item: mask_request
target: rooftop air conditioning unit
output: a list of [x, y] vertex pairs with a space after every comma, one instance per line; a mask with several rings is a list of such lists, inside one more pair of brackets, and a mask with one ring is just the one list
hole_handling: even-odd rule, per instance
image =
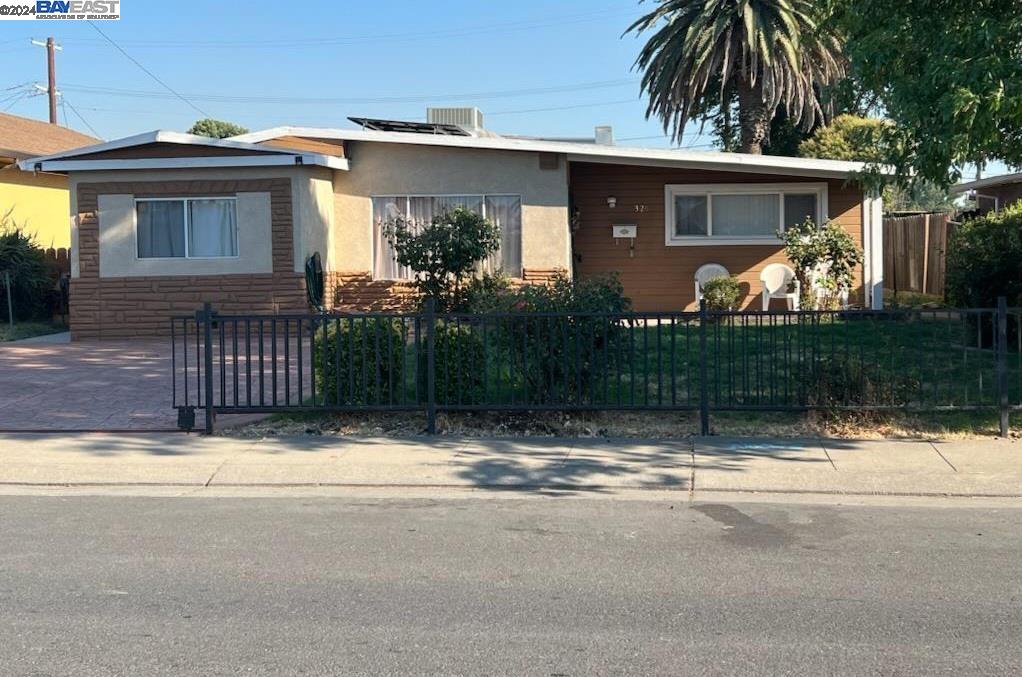
[[469, 130], [476, 130], [483, 129], [483, 116], [481, 111], [475, 107], [447, 108], [435, 108], [429, 107], [427, 110], [427, 122], [437, 124], [450, 124], [457, 125]]

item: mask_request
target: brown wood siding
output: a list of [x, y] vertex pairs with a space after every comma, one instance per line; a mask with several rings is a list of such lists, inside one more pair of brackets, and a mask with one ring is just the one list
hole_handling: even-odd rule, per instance
[[142, 159], [159, 158], [208, 157], [265, 155], [264, 151], [196, 145], [167, 143], [155, 143], [143, 145], [97, 152], [66, 158], [70, 160]]
[[[642, 311], [665, 311], [695, 308], [694, 277], [697, 268], [706, 263], [720, 263], [740, 279], [746, 292], [743, 307], [759, 308], [760, 283], [759, 274], [767, 263], [787, 262], [781, 246], [773, 245], [665, 246], [665, 185], [670, 184], [823, 182], [819, 178], [588, 163], [571, 163], [571, 191], [574, 208], [580, 210], [581, 218], [572, 238], [576, 269], [582, 276], [617, 271], [635, 309]], [[827, 180], [830, 217], [850, 233], [857, 245], [862, 246], [862, 192], [860, 187], [845, 184], [844, 180]], [[615, 241], [611, 233], [612, 224], [638, 224], [638, 234], [633, 255], [626, 240]], [[862, 301], [860, 269], [856, 275], [856, 290], [853, 300]], [[612, 209], [607, 206], [607, 196], [617, 197], [617, 207]], [[635, 211], [635, 205], [645, 205], [645, 211]]]
[[259, 145], [290, 150], [315, 153], [341, 157], [345, 156], [343, 141], [291, 136], [283, 136], [262, 142]]
[[[307, 308], [303, 274], [293, 272], [293, 223], [291, 181], [287, 178], [268, 179], [82, 183], [78, 185], [79, 257], [80, 275], [71, 282], [70, 319], [73, 339], [111, 338], [168, 334], [171, 315], [190, 314], [208, 300], [223, 312], [259, 312], [300, 311]], [[232, 195], [238, 192], [270, 192], [273, 273], [260, 274], [99, 278], [99, 249], [98, 198], [99, 194], [126, 194], [146, 196]]]

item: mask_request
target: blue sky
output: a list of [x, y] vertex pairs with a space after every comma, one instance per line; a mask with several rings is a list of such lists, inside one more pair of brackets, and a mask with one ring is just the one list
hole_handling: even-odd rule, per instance
[[[459, 0], [429, 3], [393, 0], [366, 3], [307, 0], [300, 3], [283, 0], [215, 3], [197, 0], [121, 0], [121, 20], [98, 25], [132, 57], [192, 103], [177, 99], [85, 22], [0, 21], [0, 110], [45, 120], [48, 111], [45, 96], [23, 96], [33, 82], [45, 84], [45, 53], [29, 41], [53, 35], [63, 47], [57, 58], [58, 87], [67, 99], [59, 120], [76, 129], [108, 139], [154, 129], [186, 130], [197, 118], [209, 116], [236, 122], [254, 130], [278, 125], [347, 126], [347, 116], [424, 119], [426, 105], [479, 106], [487, 127], [499, 132], [559, 136], [591, 136], [594, 125], [611, 124], [620, 144], [655, 147], [670, 146], [657, 121], [647, 121], [637, 73], [631, 68], [643, 40], [621, 34], [646, 8], [633, 0], [520, 0], [512, 4]], [[687, 130], [681, 146], [709, 150], [712, 140], [693, 123]], [[1001, 163], [991, 163], [986, 174], [1006, 172]]]
[[[612, 124], [617, 138], [633, 145], [668, 146], [657, 122], [646, 121], [633, 62], [641, 42], [621, 34], [643, 9], [633, 0], [567, 0], [554, 3], [528, 0], [512, 3], [379, 1], [372, 3], [336, 2], [165, 2], [122, 0], [122, 20], [98, 25], [131, 55], [209, 116], [234, 121], [252, 129], [284, 124], [342, 127], [348, 115], [422, 119], [426, 105], [476, 105], [484, 112], [486, 126], [499, 132], [557, 135], [591, 135], [596, 124]], [[5, 65], [0, 83], [0, 110], [45, 119], [45, 96], [9, 99], [31, 81], [45, 84], [45, 50], [28, 42], [53, 34], [64, 49], [58, 55], [58, 85], [69, 103], [105, 139], [157, 128], [184, 130], [202, 114], [165, 90], [86, 23], [0, 22], [0, 55]], [[705, 149], [711, 139], [693, 132], [682, 145]], [[89, 128], [69, 107], [66, 111], [68, 125], [89, 133]]]

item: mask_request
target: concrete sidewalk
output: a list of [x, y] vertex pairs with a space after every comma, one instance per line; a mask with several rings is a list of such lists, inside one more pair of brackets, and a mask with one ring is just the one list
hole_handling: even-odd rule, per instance
[[658, 490], [672, 492], [761, 492], [841, 495], [1022, 497], [1022, 444], [997, 439], [968, 441], [918, 441], [772, 440], [712, 438], [669, 440], [414, 438], [410, 439], [310, 436], [256, 440], [176, 434], [54, 434], [0, 434], [0, 488], [33, 486], [304, 487], [432, 487], [610, 492], [617, 490]]

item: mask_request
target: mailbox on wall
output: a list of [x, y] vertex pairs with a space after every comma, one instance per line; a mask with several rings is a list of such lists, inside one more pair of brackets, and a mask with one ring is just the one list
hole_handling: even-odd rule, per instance
[[637, 225], [633, 224], [617, 224], [613, 226], [613, 235], [614, 239], [625, 238], [633, 239], [637, 237]]
[[612, 227], [613, 231], [613, 235], [616, 244], [621, 239], [627, 240], [629, 244], [629, 257], [634, 257], [635, 253], [635, 243], [637, 235], [637, 224], [614, 224]]

